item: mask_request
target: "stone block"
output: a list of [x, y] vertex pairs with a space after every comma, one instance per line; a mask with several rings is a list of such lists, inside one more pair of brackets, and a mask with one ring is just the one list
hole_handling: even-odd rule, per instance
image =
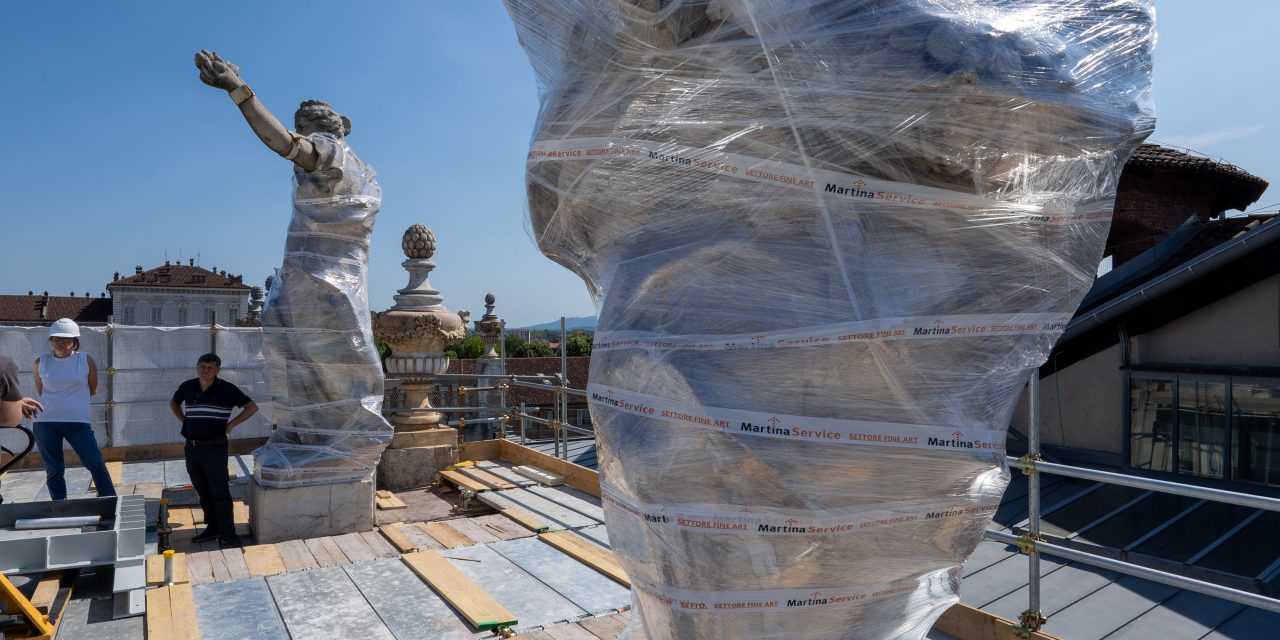
[[404, 448], [390, 448], [384, 451], [377, 471], [378, 484], [380, 488], [396, 491], [429, 486], [438, 471], [456, 462], [456, 445], [441, 445], [437, 446]]
[[346, 533], [372, 531], [375, 525], [375, 489], [372, 481], [348, 482], [285, 488], [272, 488], [259, 485], [255, 479], [249, 479], [250, 525], [257, 543], [265, 544], [297, 539], [337, 535]]
[[426, 447], [457, 444], [457, 428], [438, 428], [421, 431], [397, 431], [393, 436], [390, 447], [394, 449], [400, 449], [418, 447]]

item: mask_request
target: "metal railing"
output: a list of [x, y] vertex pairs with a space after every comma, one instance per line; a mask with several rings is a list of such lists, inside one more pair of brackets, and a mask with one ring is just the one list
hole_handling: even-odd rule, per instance
[[1047, 621], [1040, 608], [1040, 580], [1039, 559], [1042, 552], [1069, 560], [1273, 612], [1280, 613], [1280, 600], [1262, 595], [1118, 560], [1075, 548], [1070, 548], [1046, 542], [1040, 532], [1041, 505], [1039, 474], [1044, 473], [1153, 491], [1203, 500], [1220, 502], [1280, 513], [1280, 499], [1215, 489], [1047, 462], [1040, 459], [1039, 382], [1038, 371], [1032, 371], [1028, 386], [1028, 454], [1021, 458], [1008, 457], [1010, 467], [1020, 469], [1028, 478], [1028, 514], [1026, 535], [1018, 536], [1008, 532], [987, 529], [984, 533], [987, 539], [1016, 546], [1029, 557], [1028, 608], [1021, 615], [1017, 625], [1020, 632], [1030, 633], [1039, 630]]
[[[437, 398], [443, 404], [447, 395], [438, 383], [476, 381], [474, 386], [454, 384], [447, 396], [459, 401], [464, 396], [476, 398], [478, 402], [472, 405], [457, 401], [457, 406], [435, 406], [420, 408], [403, 407], [392, 401], [389, 388], [388, 400], [384, 405], [384, 413], [438, 412], [458, 416], [453, 420], [445, 420], [444, 424], [462, 429], [469, 425], [484, 424], [497, 424], [500, 437], [516, 439], [523, 445], [529, 444], [528, 430], [532, 423], [550, 428], [556, 457], [567, 460], [572, 434], [595, 437], [595, 429], [573, 424], [569, 417], [569, 396], [587, 397], [586, 390], [568, 386], [567, 333], [565, 318], [561, 317], [560, 372], [550, 375], [541, 374], [523, 375], [506, 373], [505, 326], [501, 334], [500, 373], [445, 373], [432, 376], [437, 382]], [[554, 393], [551, 417], [542, 417], [531, 414], [525, 402], [514, 408], [508, 405], [508, 392], [514, 387], [518, 387]], [[497, 393], [498, 401], [494, 405], [479, 401], [493, 391]]]

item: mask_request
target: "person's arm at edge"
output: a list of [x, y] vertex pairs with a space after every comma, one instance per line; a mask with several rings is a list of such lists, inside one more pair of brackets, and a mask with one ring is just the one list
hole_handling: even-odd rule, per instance
[[86, 355], [88, 366], [88, 385], [90, 397], [96, 395], [99, 380], [97, 364], [92, 357], [88, 355]]
[[232, 419], [227, 423], [226, 434], [229, 435], [234, 428], [248, 419], [258, 412], [258, 407], [255, 402], [251, 401], [242, 407], [240, 412]]
[[38, 357], [33, 364], [33, 373], [32, 373], [37, 396], [41, 396], [43, 392], [42, 387], [42, 383], [40, 375], [40, 360]]

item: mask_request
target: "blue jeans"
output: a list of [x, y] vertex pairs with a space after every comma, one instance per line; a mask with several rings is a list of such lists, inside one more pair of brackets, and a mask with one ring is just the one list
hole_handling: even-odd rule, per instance
[[41, 422], [34, 423], [34, 432], [38, 449], [43, 462], [49, 494], [53, 500], [66, 500], [67, 490], [64, 476], [65, 466], [62, 442], [64, 438], [69, 443], [93, 478], [99, 497], [116, 496], [112, 481], [90, 425], [79, 422]]

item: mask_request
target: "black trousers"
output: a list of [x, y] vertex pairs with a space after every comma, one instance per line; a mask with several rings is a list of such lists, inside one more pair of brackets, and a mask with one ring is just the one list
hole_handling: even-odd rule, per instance
[[220, 443], [198, 444], [187, 444], [184, 449], [184, 453], [187, 471], [193, 487], [198, 494], [208, 530], [216, 533], [221, 537], [235, 537], [235, 526], [231, 494], [229, 490], [228, 453], [228, 446], [225, 441]]

